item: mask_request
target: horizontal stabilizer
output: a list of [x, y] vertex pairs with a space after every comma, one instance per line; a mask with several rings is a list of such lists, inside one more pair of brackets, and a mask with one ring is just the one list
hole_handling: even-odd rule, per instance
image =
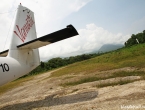
[[75, 28], [71, 25], [68, 25], [67, 28], [60, 30], [50, 34], [44, 36], [33, 40], [17, 46], [18, 48], [23, 49], [34, 49], [47, 45], [51, 43], [54, 43], [61, 40], [74, 36], [79, 34], [78, 33]]
[[[68, 25], [67, 27], [63, 29], [50, 34], [44, 36], [33, 40], [27, 42], [17, 46], [17, 48], [22, 49], [35, 49], [40, 47], [45, 46], [49, 44], [54, 43], [58, 41], [66, 39], [72, 37], [76, 35], [78, 35], [78, 33], [75, 28], [71, 25]], [[0, 56], [6, 56], [8, 52], [8, 50], [2, 52], [0, 52]]]
[[7, 56], [9, 50], [5, 50], [5, 51], [0, 52], [0, 56], [4, 57]]

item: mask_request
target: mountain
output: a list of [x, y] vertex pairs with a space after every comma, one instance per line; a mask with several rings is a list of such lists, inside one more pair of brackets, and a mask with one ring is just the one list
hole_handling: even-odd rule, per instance
[[101, 52], [108, 52], [109, 51], [116, 50], [123, 47], [125, 45], [119, 44], [107, 44], [103, 45], [98, 51]]

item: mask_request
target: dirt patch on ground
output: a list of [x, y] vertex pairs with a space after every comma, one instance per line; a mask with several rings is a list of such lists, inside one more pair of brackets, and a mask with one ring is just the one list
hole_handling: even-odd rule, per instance
[[[138, 110], [143, 109], [141, 110], [145, 109], [145, 81], [143, 80], [136, 81], [132, 83], [129, 83], [124, 85], [110, 86], [102, 88], [98, 88], [97, 89], [96, 84], [101, 82], [93, 81], [95, 82], [86, 83], [75, 86], [67, 87], [63, 88], [65, 87], [60, 86], [61, 83], [70, 79], [73, 80], [73, 78], [85, 76], [83, 74], [75, 75], [76, 76], [71, 76], [67, 79], [68, 76], [57, 77], [53, 78], [47, 78], [50, 76], [51, 72], [46, 72], [48, 73], [41, 74], [34, 77], [33, 80], [22, 83], [19, 87], [13, 89], [5, 93], [0, 96], [0, 110], [54, 110], [126, 110], [129, 108], [126, 107], [133, 107], [129, 109], [135, 109], [135, 106]], [[116, 78], [114, 79], [110, 79], [104, 80], [103, 79], [101, 83], [108, 83], [112, 81], [116, 81], [121, 80]], [[131, 71], [137, 70], [136, 68], [123, 68], [119, 71]], [[105, 71], [101, 73], [112, 73], [118, 71], [120, 70], [119, 69], [114, 69], [116, 70]], [[138, 76], [132, 76], [124, 78], [124, 81], [126, 78], [133, 79], [140, 79], [140, 77]], [[95, 74], [100, 74], [100, 72], [96, 73], [92, 73]]]

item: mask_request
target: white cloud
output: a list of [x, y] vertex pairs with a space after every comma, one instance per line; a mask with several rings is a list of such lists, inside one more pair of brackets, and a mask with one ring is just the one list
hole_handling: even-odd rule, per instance
[[[112, 33], [106, 30], [101, 27], [99, 27], [92, 23], [93, 24], [89, 24], [83, 29], [77, 31], [81, 34], [72, 38], [43, 47], [39, 49], [40, 51], [40, 55], [41, 59], [45, 60], [53, 57], [64, 56], [69, 56], [73, 55], [82, 54], [86, 52], [90, 52], [90, 51], [99, 49], [103, 44], [113, 43], [115, 44], [119, 44], [119, 43], [123, 44], [130, 36], [130, 35], [123, 36], [121, 33], [115, 34]], [[22, 2], [22, 5], [27, 7], [34, 11], [35, 15], [36, 27], [38, 36], [41, 36], [57, 30], [60, 29], [60, 24], [64, 18], [71, 14], [71, 13], [75, 12], [79, 10], [84, 6], [92, 0], [89, 0], [61, 0], [62, 1], [54, 0], [45, 0], [41, 1], [35, 0], [26, 0]], [[10, 14], [2, 14], [0, 18], [0, 46], [0, 50], [2, 51], [4, 45], [4, 41], [5, 41], [11, 24], [13, 13], [8, 13]], [[19, 0], [15, 0], [7, 1], [3, 0], [3, 5], [0, 5], [0, 13], [3, 12], [11, 11], [15, 10], [20, 2]], [[9, 42], [8, 41], [6, 45], [7, 48], [9, 44]], [[7, 39], [10, 39], [10, 35], [9, 38]]]
[[124, 44], [124, 43], [130, 36], [131, 35], [127, 35], [123, 36], [121, 33], [115, 34], [114, 34], [106, 30], [101, 27], [97, 27], [96, 25], [92, 23], [93, 24], [88, 24], [85, 29], [82, 29], [78, 30], [78, 31], [80, 35], [74, 37], [69, 39], [67, 39], [63, 41], [58, 42], [54, 44], [49, 45], [40, 49], [40, 53], [41, 59], [45, 60], [54, 57], [64, 57], [73, 55], [82, 54], [88, 52], [90, 52], [94, 50], [98, 50], [103, 44]]
[[[60, 25], [62, 20], [67, 16], [72, 13], [77, 11], [87, 4], [87, 3], [91, 1], [92, 0], [66, 0], [59, 0], [61, 1], [55, 0], [41, 0], [43, 1], [37, 0], [26, 0], [22, 2], [23, 1], [17, 0], [10, 0], [12, 1], [1, 0], [0, 3], [0, 13], [13, 11], [17, 9], [17, 8], [20, 3], [24, 6], [28, 7], [30, 9], [35, 13], [35, 17], [36, 25], [37, 36], [40, 37], [46, 34], [48, 34], [55, 31], [60, 29]], [[0, 39], [3, 41], [5, 41], [8, 34], [8, 31], [10, 27], [12, 20], [13, 12], [5, 14], [0, 14]], [[6, 48], [8, 48], [9, 42], [10, 41], [7, 41]], [[0, 46], [0, 51], [4, 50], [3, 49], [2, 46]], [[10, 35], [9, 33], [8, 39], [10, 39]], [[4, 45], [4, 42], [0, 44], [1, 45]]]
[[[60, 24], [62, 20], [63, 19], [67, 16], [74, 12], [78, 11], [79, 10], [89, 2], [92, 0], [61, 0], [60, 1], [56, 0], [41, 0], [43, 1], [37, 0], [26, 0], [22, 2], [22, 5], [27, 7], [32, 10], [35, 14], [36, 27], [38, 36], [39, 37], [41, 36], [57, 30], [60, 29]], [[20, 0], [16, 0], [15, 3], [15, 6], [13, 7], [17, 7], [16, 3], [17, 4], [21, 3], [20, 2]]]
[[72, 4], [70, 5], [69, 9], [76, 11], [77, 11], [87, 4], [89, 2], [93, 0], [74, 0]]
[[[10, 38], [9, 39], [10, 32], [10, 28], [12, 25], [12, 18], [13, 18], [16, 11], [16, 9], [11, 9], [12, 7], [12, 1], [14, 0], [10, 1], [1, 0], [0, 3], [1, 1], [0, 6], [0, 40], [1, 38], [0, 43], [0, 51], [2, 51], [8, 48], [9, 47], [9, 40]], [[6, 38], [7, 40], [8, 42], [6, 42]]]
[[[38, 11], [35, 12], [36, 18], [36, 22], [37, 20], [36, 24], [38, 33], [38, 36], [43, 36], [41, 35], [47, 34], [51, 32], [53, 32], [59, 29], [62, 20], [66, 17], [72, 13], [77, 11], [87, 4], [87, 3], [91, 1], [92, 0], [66, 0], [68, 1], [64, 0], [59, 1], [57, 0], [48, 0], [50, 1], [46, 1], [45, 5], [44, 2], [45, 1], [39, 1], [38, 4], [37, 8], [39, 9], [33, 9]], [[57, 27], [59, 28], [56, 28]]]

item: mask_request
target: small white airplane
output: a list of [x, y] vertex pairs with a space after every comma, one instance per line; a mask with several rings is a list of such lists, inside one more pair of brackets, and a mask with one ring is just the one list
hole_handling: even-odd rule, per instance
[[13, 29], [11, 42], [9, 50], [6, 50], [2, 52], [0, 52], [0, 86], [12, 81], [22, 76], [27, 74], [38, 66], [40, 65], [40, 61], [38, 48], [61, 40], [78, 35], [78, 33], [75, 28], [71, 25], [69, 25], [65, 28], [50, 34], [44, 36], [39, 38], [36, 37], [36, 31], [35, 26], [34, 13], [29, 9], [25, 7], [20, 4], [17, 11], [14, 27]]

